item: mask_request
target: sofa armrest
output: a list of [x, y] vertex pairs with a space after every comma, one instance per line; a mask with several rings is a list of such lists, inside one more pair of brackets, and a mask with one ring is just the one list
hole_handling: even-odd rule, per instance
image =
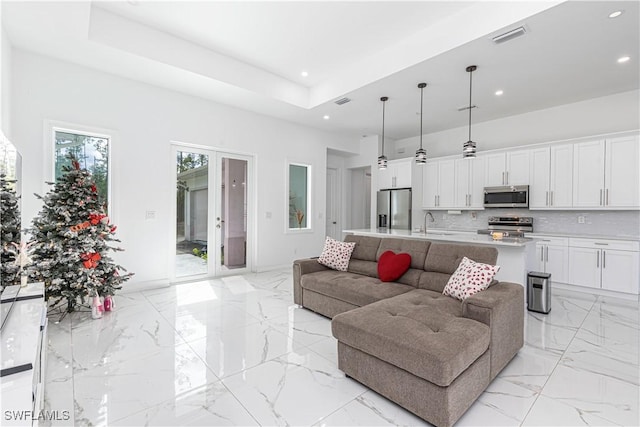
[[524, 287], [518, 284], [506, 282], [500, 282], [468, 298], [463, 303], [463, 316], [484, 323], [490, 327], [490, 342], [489, 346], [491, 363], [491, 379], [493, 379], [515, 355], [524, 344]]
[[328, 268], [318, 262], [317, 258], [310, 259], [303, 259], [295, 260], [293, 264], [293, 283], [294, 303], [302, 306], [302, 296], [301, 279], [303, 275], [319, 271], [327, 270]]

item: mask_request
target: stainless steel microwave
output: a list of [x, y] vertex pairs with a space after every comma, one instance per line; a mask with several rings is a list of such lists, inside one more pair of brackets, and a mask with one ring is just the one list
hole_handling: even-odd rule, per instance
[[484, 192], [484, 208], [528, 208], [529, 204], [529, 185], [520, 185], [518, 186], [507, 186], [485, 187]]

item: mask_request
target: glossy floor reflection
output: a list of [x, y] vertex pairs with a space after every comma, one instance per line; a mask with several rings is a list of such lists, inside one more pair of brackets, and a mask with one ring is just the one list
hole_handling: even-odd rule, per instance
[[[336, 344], [330, 333], [330, 320], [292, 304], [292, 273], [288, 270], [242, 275], [116, 296], [116, 310], [95, 321], [85, 313], [72, 314], [56, 325], [50, 318], [45, 401], [45, 410], [70, 411], [74, 425], [314, 425], [323, 426], [352, 425], [429, 425], [422, 420], [347, 377], [337, 367]], [[526, 313], [526, 345], [460, 420], [457, 425], [512, 426], [639, 425], [639, 360], [640, 320], [638, 303], [554, 289], [551, 314]]]

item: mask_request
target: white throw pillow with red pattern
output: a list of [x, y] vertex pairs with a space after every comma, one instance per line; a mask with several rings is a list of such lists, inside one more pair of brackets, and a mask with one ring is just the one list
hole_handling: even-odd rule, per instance
[[322, 253], [318, 259], [318, 262], [332, 269], [340, 271], [347, 271], [351, 255], [355, 246], [355, 242], [346, 242], [338, 241], [328, 236], [327, 236]]
[[475, 294], [488, 288], [495, 274], [499, 271], [500, 267], [476, 262], [464, 256], [455, 272], [453, 273], [443, 291], [443, 295], [450, 296], [462, 301]]

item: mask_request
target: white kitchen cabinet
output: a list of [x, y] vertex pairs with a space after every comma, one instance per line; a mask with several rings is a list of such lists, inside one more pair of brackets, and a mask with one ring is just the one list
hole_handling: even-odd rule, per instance
[[538, 267], [539, 271], [551, 274], [551, 278], [552, 282], [567, 283], [568, 279], [568, 238], [556, 237], [544, 237], [537, 241], [536, 246], [536, 251]]
[[531, 150], [530, 159], [530, 186], [529, 201], [531, 209], [559, 209], [572, 207], [573, 191], [573, 176], [572, 172], [573, 156], [573, 144], [565, 144]]
[[477, 157], [470, 159], [456, 159], [454, 164], [455, 174], [455, 207], [459, 209], [483, 209], [484, 197], [484, 185], [486, 157]]
[[569, 275], [568, 280], [570, 284], [638, 295], [639, 291], [640, 273], [640, 242], [634, 241], [624, 241], [597, 239], [587, 239], [569, 238]]
[[511, 151], [491, 154], [484, 156], [486, 160], [485, 186], [515, 185], [529, 185], [529, 173], [530, 163], [529, 158], [530, 154], [530, 150], [515, 150]]
[[444, 160], [429, 161], [424, 165], [423, 182], [423, 209], [451, 209], [455, 208], [455, 163], [454, 159], [442, 159]]
[[413, 163], [412, 159], [402, 159], [389, 161], [386, 169], [378, 170], [378, 190], [396, 188], [411, 188], [412, 184], [411, 180]]
[[583, 142], [574, 144], [573, 188], [573, 207], [595, 209], [640, 209], [640, 173], [639, 169], [640, 147], [640, 141], [638, 135], [633, 136]]
[[605, 198], [604, 203], [606, 207], [625, 208], [640, 208], [640, 137], [636, 134], [635, 136], [607, 139], [605, 147]]

